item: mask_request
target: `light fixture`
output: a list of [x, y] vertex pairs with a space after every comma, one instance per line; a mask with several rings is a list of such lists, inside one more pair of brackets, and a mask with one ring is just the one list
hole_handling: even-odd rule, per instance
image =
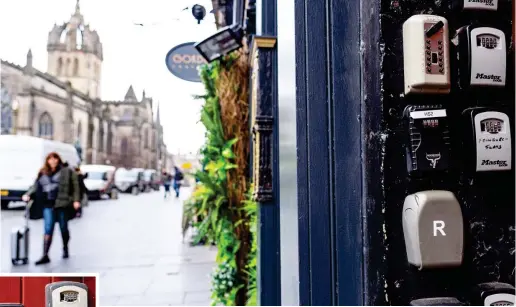
[[11, 107], [13, 111], [17, 111], [19, 107], [19, 102], [17, 100], [13, 100], [12, 103]]
[[227, 54], [242, 47], [243, 30], [240, 25], [234, 24], [235, 25], [228, 26], [221, 29], [215, 34], [196, 44], [194, 46], [201, 55], [205, 58], [207, 62], [211, 62], [218, 59]]

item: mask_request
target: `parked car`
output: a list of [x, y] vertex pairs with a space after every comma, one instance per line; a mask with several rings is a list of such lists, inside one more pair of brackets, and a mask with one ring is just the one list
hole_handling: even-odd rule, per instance
[[115, 171], [114, 182], [115, 180], [115, 185], [118, 190], [123, 193], [130, 193], [136, 195], [140, 193], [144, 188], [143, 173], [143, 169], [135, 169], [119, 168]]
[[51, 152], [57, 152], [64, 161], [68, 163], [70, 167], [75, 168], [80, 163], [80, 159], [74, 146], [70, 144], [29, 136], [15, 135], [0, 135], [0, 186], [1, 208], [6, 209], [11, 201], [21, 201], [23, 195], [26, 193], [37, 177], [38, 172], [43, 165], [46, 157]]
[[101, 199], [103, 195], [108, 195], [111, 199], [116, 199], [116, 189], [114, 183], [114, 174], [116, 170], [116, 166], [106, 165], [82, 165], [80, 168], [82, 173], [86, 176], [84, 180], [85, 185], [88, 191], [87, 194], [89, 199]]
[[149, 190], [153, 189], [151, 190], [159, 191], [160, 187], [160, 179], [159, 175], [156, 170], [152, 169], [146, 169], [144, 172], [145, 181], [148, 182], [148, 186]]
[[134, 168], [133, 170], [138, 173], [141, 174], [141, 184], [139, 185], [140, 189], [140, 192], [148, 192], [149, 190], [150, 183], [150, 179], [146, 178], [145, 173], [145, 169], [141, 168]]

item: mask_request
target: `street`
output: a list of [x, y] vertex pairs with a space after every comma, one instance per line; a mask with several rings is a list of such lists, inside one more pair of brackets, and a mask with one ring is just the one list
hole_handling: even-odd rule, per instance
[[107, 200], [91, 201], [83, 211], [83, 217], [70, 221], [71, 238], [69, 259], [62, 259], [62, 244], [58, 225], [56, 224], [54, 238], [50, 252], [51, 264], [35, 267], [34, 262], [42, 255], [43, 220], [30, 221], [30, 264], [23, 266], [12, 266], [10, 252], [10, 234], [12, 228], [23, 224], [23, 210], [4, 210], [1, 217], [2, 251], [0, 260], [2, 272], [53, 272], [99, 273], [100, 304], [105, 306], [128, 305], [210, 305], [210, 281], [209, 274], [214, 267], [216, 252], [215, 248], [205, 247], [189, 247], [188, 236], [183, 244], [181, 229], [182, 200], [189, 196], [191, 190], [183, 188], [180, 199], [171, 198], [164, 201], [162, 192], [143, 193], [137, 196], [121, 194], [118, 200]]

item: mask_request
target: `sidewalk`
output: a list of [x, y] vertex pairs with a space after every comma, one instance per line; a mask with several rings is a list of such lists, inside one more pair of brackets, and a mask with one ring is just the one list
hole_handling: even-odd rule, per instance
[[59, 231], [56, 225], [54, 242], [50, 251], [51, 264], [43, 266], [36, 266], [32, 263], [41, 255], [42, 246], [42, 220], [31, 221], [30, 265], [13, 267], [10, 263], [10, 244], [9, 235], [12, 227], [21, 225], [23, 211], [2, 211], [2, 256], [1, 263], [2, 272], [53, 272], [100, 273], [100, 278], [98, 288], [100, 292], [100, 306], [143, 306], [210, 305], [210, 274], [215, 264], [216, 251], [214, 247], [189, 247], [187, 238], [183, 244], [181, 230], [182, 202], [189, 194], [189, 190], [183, 188], [181, 199], [164, 200], [162, 192], [151, 192], [136, 196], [121, 194], [119, 200], [105, 200], [92, 202], [84, 211], [84, 217], [71, 221], [71, 259], [61, 259], [61, 240]]

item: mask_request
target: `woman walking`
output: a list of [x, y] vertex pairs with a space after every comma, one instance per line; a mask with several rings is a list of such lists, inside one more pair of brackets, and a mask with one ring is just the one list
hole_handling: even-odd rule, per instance
[[69, 258], [68, 244], [70, 239], [70, 235], [68, 227], [68, 221], [71, 215], [80, 208], [80, 189], [79, 182], [76, 172], [64, 164], [60, 156], [56, 153], [52, 152], [45, 158], [45, 163], [39, 172], [36, 180], [34, 184], [22, 198], [26, 202], [32, 199], [39, 206], [43, 208], [44, 230], [44, 240], [43, 257], [34, 264], [38, 265], [45, 264], [50, 262], [48, 254], [52, 241], [55, 223], [59, 223], [63, 244], [63, 258]]
[[168, 195], [169, 197], [171, 193], [170, 191], [170, 187], [172, 183], [172, 176], [169, 174], [165, 172], [163, 174], [163, 183], [165, 192], [164, 197], [166, 199]]

